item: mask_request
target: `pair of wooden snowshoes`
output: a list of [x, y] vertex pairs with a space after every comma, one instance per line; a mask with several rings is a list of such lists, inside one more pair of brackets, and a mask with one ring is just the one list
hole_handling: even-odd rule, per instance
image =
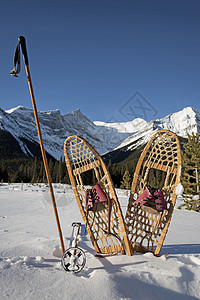
[[[131, 256], [135, 252], [152, 252], [156, 255], [159, 255], [170, 223], [177, 195], [176, 188], [180, 181], [181, 163], [181, 157], [179, 141], [176, 135], [170, 131], [160, 130], [155, 133], [144, 149], [138, 162], [133, 179], [126, 215], [124, 219], [122, 212], [111, 177], [103, 160], [94, 148], [84, 139], [76, 135], [68, 137], [64, 144], [64, 150], [66, 163], [71, 183], [82, 218], [96, 252], [100, 256], [114, 255], [120, 252]], [[162, 186], [162, 193], [164, 196], [165, 206], [163, 210], [158, 211], [148, 206], [142, 205], [138, 205], [137, 199], [144, 193], [149, 184], [153, 176], [157, 178]], [[91, 184], [91, 177], [93, 186], [97, 185], [103, 194], [106, 195], [107, 201], [95, 201], [90, 209], [86, 203], [88, 190], [93, 191], [87, 184]]]

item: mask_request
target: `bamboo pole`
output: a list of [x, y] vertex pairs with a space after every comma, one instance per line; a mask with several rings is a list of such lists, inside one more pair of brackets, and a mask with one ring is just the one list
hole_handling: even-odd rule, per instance
[[20, 36], [19, 38], [20, 44], [21, 42], [22, 51], [24, 58], [25, 65], [27, 78], [29, 87], [30, 94], [32, 102], [33, 109], [36, 123], [38, 134], [40, 145], [42, 156], [46, 174], [47, 179], [50, 191], [51, 198], [53, 206], [55, 216], [61, 245], [63, 255], [65, 251], [65, 250], [63, 238], [59, 219], [56, 203], [52, 184], [48, 165], [47, 161], [46, 154], [44, 147], [43, 142], [39, 121], [35, 99], [33, 89], [30, 72], [29, 68], [28, 59], [26, 48], [25, 39], [24, 37]]

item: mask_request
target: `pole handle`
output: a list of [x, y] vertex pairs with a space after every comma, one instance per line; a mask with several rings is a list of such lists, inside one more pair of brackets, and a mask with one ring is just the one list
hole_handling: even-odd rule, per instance
[[25, 37], [21, 36], [18, 38], [18, 40], [20, 43], [21, 44], [22, 52], [24, 59], [25, 65], [29, 65], [27, 51], [26, 45], [26, 41]]

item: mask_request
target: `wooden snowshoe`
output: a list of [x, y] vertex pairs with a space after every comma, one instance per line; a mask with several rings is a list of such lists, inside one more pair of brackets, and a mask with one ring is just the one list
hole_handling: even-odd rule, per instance
[[[161, 130], [156, 132], [144, 149], [141, 155], [136, 168], [132, 184], [130, 197], [125, 220], [129, 240], [132, 246], [132, 251], [141, 252], [146, 252], [150, 251], [157, 255], [159, 255], [161, 249], [170, 223], [177, 195], [176, 192], [176, 188], [180, 181], [181, 167], [181, 157], [179, 141], [176, 135], [169, 131]], [[153, 181], [158, 182], [162, 191], [166, 205], [164, 210], [158, 211], [150, 204], [147, 206], [138, 204], [137, 200], [147, 188]]]
[[[76, 199], [82, 218], [96, 252], [103, 255], [114, 254], [126, 251], [128, 255], [131, 255], [131, 247], [127, 235], [123, 216], [110, 175], [102, 159], [95, 149], [85, 140], [78, 136], [74, 135], [67, 138], [64, 144], [64, 151], [66, 163], [71, 183]], [[86, 205], [87, 195], [91, 196], [94, 192], [98, 192], [101, 188], [101, 195], [106, 194], [107, 201], [96, 201], [96, 197], [92, 205]], [[91, 189], [91, 185], [94, 187]]]

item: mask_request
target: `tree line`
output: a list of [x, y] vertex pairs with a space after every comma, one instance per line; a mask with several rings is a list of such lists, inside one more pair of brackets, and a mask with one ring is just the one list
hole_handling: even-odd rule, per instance
[[184, 188], [184, 192], [183, 196], [184, 202], [180, 207], [184, 207], [189, 210], [193, 210], [199, 212], [200, 212], [200, 135], [198, 134], [191, 134], [193, 135], [188, 135], [188, 139], [187, 143], [184, 147], [184, 151], [182, 153], [182, 167], [181, 182]]
[[[184, 203], [180, 206], [200, 212], [200, 138], [199, 134], [188, 135], [187, 142], [182, 150], [182, 167], [181, 182], [184, 188], [184, 193], [183, 197]], [[9, 182], [11, 183], [18, 182], [39, 183], [46, 182], [46, 176], [42, 160], [36, 157], [33, 158], [0, 159], [0, 178], [1, 182]], [[115, 188], [121, 188], [130, 189], [135, 169], [142, 149], [136, 149], [128, 158], [121, 162], [117, 163], [113, 163], [110, 159], [107, 166], [112, 178]], [[63, 183], [70, 184], [70, 182], [66, 166], [64, 159], [61, 157], [59, 161], [53, 159], [49, 159], [48, 164], [52, 182], [57, 183]], [[150, 185], [154, 187], [162, 188], [165, 179], [163, 173], [159, 171], [152, 170], [149, 174], [148, 180]], [[94, 174], [85, 174], [85, 179], [87, 184], [93, 184], [94, 180]]]
[[[1, 182], [5, 182], [12, 183], [16, 182], [33, 183], [46, 183], [47, 181], [43, 161], [36, 157], [34, 158], [29, 158], [23, 159], [25, 158], [8, 159], [0, 160], [0, 178]], [[65, 163], [62, 156], [59, 161], [53, 159], [49, 159], [48, 164], [52, 182], [59, 183], [64, 183], [69, 184], [70, 182]]]

